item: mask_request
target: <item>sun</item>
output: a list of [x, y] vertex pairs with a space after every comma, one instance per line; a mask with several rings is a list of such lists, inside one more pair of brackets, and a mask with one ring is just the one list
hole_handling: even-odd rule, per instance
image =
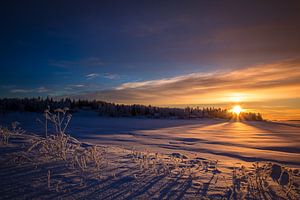
[[241, 106], [237, 105], [236, 105], [232, 108], [232, 112], [236, 114], [237, 115], [239, 115], [242, 111], [242, 110]]

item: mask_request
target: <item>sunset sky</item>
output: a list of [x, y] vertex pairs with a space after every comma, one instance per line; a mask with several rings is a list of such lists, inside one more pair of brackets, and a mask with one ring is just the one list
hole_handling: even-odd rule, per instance
[[300, 119], [300, 1], [189, 1], [123, 1], [10, 1], [2, 2], [0, 8], [0, 97], [22, 97], [43, 96], [85, 98], [103, 100], [113, 102], [131, 104], [135, 103], [177, 107], [192, 106], [204, 106], [227, 107], [237, 104], [251, 111], [260, 112], [268, 119]]

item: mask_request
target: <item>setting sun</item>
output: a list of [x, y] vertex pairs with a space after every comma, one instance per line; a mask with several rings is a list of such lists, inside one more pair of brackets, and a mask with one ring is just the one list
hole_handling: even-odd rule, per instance
[[237, 105], [232, 108], [232, 112], [238, 115], [240, 114], [242, 110], [241, 106]]

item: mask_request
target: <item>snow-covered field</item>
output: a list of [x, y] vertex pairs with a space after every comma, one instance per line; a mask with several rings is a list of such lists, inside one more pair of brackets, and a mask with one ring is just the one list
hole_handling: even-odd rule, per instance
[[[27, 134], [12, 136], [8, 145], [1, 144], [0, 199], [37, 199], [41, 198], [96, 199], [220, 199], [256, 199], [299, 199], [300, 159], [300, 127], [296, 123], [290, 124], [267, 122], [239, 122], [219, 120], [181, 120], [159, 119], [113, 118], [98, 117], [96, 113], [86, 111], [74, 114], [66, 132], [81, 141], [80, 149], [86, 156], [90, 146], [97, 145], [97, 154], [101, 159], [96, 168], [93, 164], [94, 160], [89, 157], [86, 168], [76, 161], [78, 166], [74, 165], [74, 156], [64, 160], [49, 158], [45, 160], [41, 158], [40, 151], [34, 149], [24, 156], [22, 152], [31, 147], [40, 137]], [[31, 113], [12, 113], [5, 115], [0, 115], [0, 124], [4, 126], [10, 126], [11, 122], [18, 121], [24, 130], [43, 136], [45, 131], [43, 127], [36, 122], [36, 118], [44, 119], [41, 114]]]

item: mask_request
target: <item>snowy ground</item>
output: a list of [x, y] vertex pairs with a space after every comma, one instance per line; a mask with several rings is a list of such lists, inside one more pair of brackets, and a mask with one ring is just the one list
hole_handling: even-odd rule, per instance
[[[300, 137], [300, 127], [296, 124], [290, 124], [267, 122], [233, 122], [221, 120], [176, 120], [154, 119], [114, 118], [98, 117], [96, 113], [88, 112], [74, 113], [70, 126], [67, 132], [82, 142], [84, 146], [97, 145], [102, 159], [100, 168], [93, 167], [92, 161], [84, 168], [71, 165], [72, 157], [65, 160], [53, 159], [41, 160], [39, 152], [31, 152], [25, 157], [22, 153], [31, 146], [38, 136], [26, 135], [14, 136], [8, 145], [1, 145], [0, 194], [0, 199], [37, 199], [41, 198], [94, 199], [203, 199], [238, 199], [245, 198], [272, 199], [276, 198], [289, 199], [299, 199]], [[44, 134], [43, 127], [36, 122], [36, 118], [42, 119], [41, 114], [25, 113], [13, 113], [0, 117], [0, 125], [9, 126], [12, 121], [19, 121], [24, 129], [40, 135]], [[50, 173], [50, 188], [48, 182]], [[18, 159], [11, 159], [17, 156]]]

